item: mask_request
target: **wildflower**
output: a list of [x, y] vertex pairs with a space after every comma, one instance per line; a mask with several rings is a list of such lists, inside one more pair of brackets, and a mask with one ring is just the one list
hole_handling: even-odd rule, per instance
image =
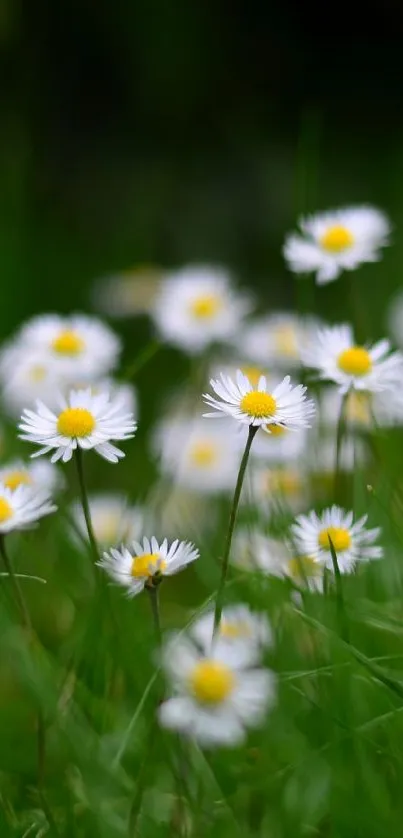
[[0, 369], [1, 399], [7, 412], [12, 416], [19, 416], [23, 408], [33, 406], [38, 399], [45, 401], [50, 408], [54, 407], [57, 402], [57, 393], [61, 390], [62, 384], [59, 371], [54, 361], [42, 351], [32, 349], [28, 351], [26, 347], [15, 344], [11, 344], [2, 351], [0, 358]]
[[308, 555], [318, 562], [332, 570], [333, 566], [331, 551], [331, 543], [336, 553], [340, 571], [344, 573], [349, 573], [354, 569], [358, 561], [382, 558], [383, 552], [382, 548], [373, 544], [380, 535], [380, 528], [367, 529], [365, 525], [367, 520], [367, 514], [354, 522], [352, 511], [347, 512], [341, 508], [335, 505], [318, 515], [313, 510], [307, 515], [299, 515], [291, 529], [293, 539], [297, 547], [303, 554]]
[[[395, 386], [388, 388], [386, 399], [383, 391], [373, 393], [360, 390], [352, 390], [347, 394], [344, 406], [344, 414], [347, 426], [360, 431], [370, 431], [380, 427], [387, 427], [403, 424], [403, 393], [397, 376]], [[320, 405], [322, 423], [333, 429], [337, 424], [340, 414], [342, 397], [337, 387], [324, 388], [321, 396]]]
[[320, 329], [316, 336], [302, 354], [302, 360], [305, 365], [317, 370], [320, 378], [335, 382], [339, 388], [339, 392], [343, 394], [352, 389], [375, 392], [395, 387], [397, 381], [402, 378], [403, 362], [403, 355], [399, 352], [390, 353], [390, 346], [389, 341], [385, 339], [379, 341], [371, 347], [355, 344], [352, 328], [347, 323]]
[[140, 314], [149, 313], [161, 284], [163, 273], [160, 268], [150, 265], [138, 265], [133, 268], [102, 278], [95, 283], [93, 295], [93, 303], [96, 308], [106, 313], [108, 317], [112, 316], [122, 318]]
[[264, 511], [274, 508], [278, 505], [284, 505], [295, 511], [305, 507], [307, 494], [307, 485], [303, 469], [290, 463], [278, 467], [256, 466], [251, 470], [250, 501]]
[[273, 314], [257, 319], [249, 323], [246, 327], [243, 335], [242, 346], [245, 356], [255, 363], [267, 365], [271, 369], [279, 367], [288, 369], [300, 365], [300, 353], [312, 334], [319, 326], [319, 321], [313, 317], [305, 318], [300, 317], [290, 312], [277, 312]]
[[24, 485], [29, 487], [34, 491], [41, 491], [50, 495], [62, 486], [63, 479], [57, 467], [46, 461], [30, 463], [26, 463], [20, 460], [14, 460], [0, 468], [0, 483], [12, 491], [16, 490], [19, 486]]
[[274, 388], [272, 393], [268, 393], [266, 387], [266, 380], [264, 376], [260, 378], [256, 389], [252, 387], [250, 380], [238, 369], [236, 376], [236, 381], [222, 374], [220, 380], [211, 379], [210, 383], [218, 399], [204, 393], [203, 397], [207, 404], [214, 408], [214, 413], [203, 414], [209, 418], [217, 418], [221, 413], [232, 417], [241, 423], [261, 427], [270, 434], [273, 426], [281, 426], [295, 430], [308, 426], [308, 421], [314, 413], [314, 403], [306, 399], [306, 387], [300, 385], [294, 386], [290, 384], [290, 377], [286, 376], [281, 383]]
[[386, 216], [377, 209], [367, 206], [358, 206], [329, 211], [300, 219], [299, 224], [302, 234], [289, 234], [286, 239], [283, 252], [290, 269], [297, 273], [306, 273], [315, 272], [317, 284], [322, 285], [335, 280], [343, 270], [353, 270], [363, 263], [379, 261], [380, 249], [389, 243], [390, 224]]
[[[231, 661], [233, 656], [238, 660], [244, 655], [245, 663], [249, 664], [258, 662], [265, 647], [272, 643], [272, 634], [268, 619], [263, 613], [253, 613], [247, 604], [236, 604], [223, 609], [220, 622], [214, 642], [218, 639], [220, 643], [227, 661]], [[201, 616], [191, 627], [192, 636], [200, 648], [207, 654], [211, 651], [214, 626], [214, 611], [212, 610]]]
[[78, 447], [84, 450], [93, 448], [105, 459], [114, 463], [124, 456], [123, 452], [109, 441], [130, 439], [134, 434], [136, 426], [131, 414], [123, 411], [120, 400], [111, 398], [108, 392], [102, 392], [96, 395], [91, 395], [91, 389], [71, 391], [67, 399], [60, 398], [60, 410], [53, 412], [41, 402], [37, 401], [37, 411], [24, 410], [19, 428], [22, 432], [20, 438], [41, 446], [39, 451], [32, 455], [34, 457], [46, 454], [55, 449], [50, 462], [61, 461], [68, 462]]
[[232, 287], [229, 274], [223, 269], [206, 266], [189, 266], [173, 274], [168, 274], [154, 303], [152, 314], [157, 329], [163, 339], [176, 345], [188, 352], [198, 354], [210, 344], [217, 341], [224, 342], [235, 335], [249, 307], [247, 300], [236, 293]]
[[249, 530], [245, 528], [238, 531], [234, 540], [234, 549], [232, 559], [233, 564], [240, 569], [251, 572], [256, 571], [268, 576], [273, 576], [281, 578], [289, 578], [299, 585], [305, 585], [314, 590], [322, 590], [322, 567], [319, 561], [303, 550], [295, 550], [292, 542], [270, 537], [258, 529]]
[[162, 577], [174, 575], [200, 556], [199, 551], [189, 542], [176, 540], [169, 546], [166, 539], [160, 544], [154, 536], [150, 540], [143, 537], [143, 544], [134, 540], [129, 549], [125, 547], [116, 548], [104, 553], [102, 558], [98, 563], [111, 577], [117, 583], [127, 588], [127, 596], [132, 597], [139, 593], [145, 588], [153, 587], [160, 582]]
[[174, 479], [177, 484], [201, 493], [213, 493], [233, 490], [237, 475], [240, 457], [238, 440], [233, 427], [212, 426], [200, 419], [194, 420], [186, 415], [164, 420], [158, 427], [154, 439], [154, 448], [159, 455], [163, 473]]
[[182, 733], [197, 740], [204, 746], [221, 745], [230, 746], [244, 741], [247, 728], [260, 725], [275, 696], [275, 676], [268, 669], [251, 669], [240, 649], [237, 655], [235, 647], [229, 660], [227, 654], [229, 644], [218, 641], [208, 653], [201, 652], [188, 638], [175, 636], [165, 644], [162, 654], [163, 665], [175, 693], [160, 706], [159, 717], [162, 726]]
[[[122, 543], [126, 544], [139, 537], [144, 530], [145, 512], [140, 506], [130, 506], [124, 496], [117, 494], [100, 493], [90, 496], [89, 501], [91, 520], [96, 542], [103, 548], [108, 548], [116, 544]], [[86, 540], [87, 534], [86, 524], [81, 504], [75, 502], [71, 508], [73, 520], [82, 537]]]
[[269, 434], [261, 429], [257, 432], [251, 451], [251, 457], [258, 463], [264, 462], [279, 465], [290, 463], [295, 464], [299, 461], [307, 446], [308, 429], [301, 428], [298, 433], [294, 433], [289, 428], [282, 425], [271, 425]]
[[9, 488], [3, 484], [0, 484], [0, 534], [5, 534], [11, 531], [25, 529], [35, 524], [42, 517], [55, 511], [57, 507], [52, 504], [48, 494], [42, 490], [34, 491], [29, 486], [21, 484], [15, 489]]

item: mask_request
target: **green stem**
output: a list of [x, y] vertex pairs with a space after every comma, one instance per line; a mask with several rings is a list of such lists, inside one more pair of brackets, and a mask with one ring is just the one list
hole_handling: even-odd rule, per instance
[[345, 607], [342, 579], [342, 575], [338, 563], [337, 554], [330, 536], [329, 534], [328, 537], [333, 566], [335, 581], [337, 604], [339, 616], [341, 636], [345, 642], [349, 642], [349, 634], [347, 617]]
[[247, 441], [241, 461], [234, 493], [230, 514], [229, 525], [225, 545], [222, 566], [221, 576], [217, 590], [214, 617], [214, 628], [213, 633], [215, 634], [220, 623], [223, 604], [223, 597], [228, 573], [229, 559], [235, 525], [241, 493], [250, 452], [253, 440], [258, 430], [258, 426], [250, 425]]
[[334, 477], [334, 498], [337, 503], [340, 494], [341, 472], [341, 455], [342, 445], [346, 428], [346, 415], [345, 417], [348, 395], [349, 397], [349, 391], [342, 396], [342, 398], [336, 430], [336, 451]]
[[0, 551], [4, 565], [13, 587], [16, 601], [20, 610], [23, 624], [29, 634], [32, 635], [32, 625], [29, 612], [17, 576], [14, 572], [12, 564], [5, 546], [5, 539], [4, 535], [0, 535]]
[[77, 470], [81, 498], [81, 502], [90, 544], [95, 560], [98, 561], [99, 557], [99, 552], [93, 529], [87, 492], [84, 475], [83, 460], [83, 454], [82, 449], [78, 446], [75, 453], [75, 459]]
[[160, 619], [159, 598], [159, 586], [150, 585], [147, 589], [149, 597], [153, 619], [158, 649], [161, 645], [162, 639], [161, 623]]
[[126, 380], [132, 380], [145, 365], [157, 354], [161, 347], [161, 343], [154, 341], [148, 344], [127, 367], [123, 374], [123, 378]]

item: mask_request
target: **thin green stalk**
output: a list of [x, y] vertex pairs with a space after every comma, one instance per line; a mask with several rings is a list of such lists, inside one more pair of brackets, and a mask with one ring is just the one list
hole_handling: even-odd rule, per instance
[[83, 459], [83, 454], [82, 449], [78, 446], [75, 453], [75, 459], [77, 470], [81, 498], [81, 502], [87, 530], [89, 541], [95, 560], [98, 561], [99, 557], [99, 553], [97, 544], [93, 529], [88, 498], [88, 495], [84, 476]]
[[5, 539], [4, 535], [0, 535], [0, 551], [4, 565], [13, 587], [15, 598], [21, 614], [23, 624], [29, 634], [32, 635], [32, 625], [28, 608], [25, 601], [17, 576], [14, 572], [12, 564], [5, 546]]
[[221, 618], [223, 603], [223, 598], [228, 572], [229, 560], [233, 536], [241, 493], [250, 452], [253, 440], [258, 430], [258, 426], [250, 425], [246, 444], [240, 465], [236, 484], [230, 513], [229, 524], [225, 545], [222, 565], [221, 576], [217, 590], [214, 617], [214, 627], [213, 634], [215, 634], [219, 625]]
[[336, 452], [335, 459], [334, 482], [334, 498], [337, 503], [340, 494], [341, 472], [341, 453], [346, 427], [346, 409], [349, 392], [348, 390], [342, 397], [336, 431]]
[[330, 536], [329, 534], [328, 537], [333, 566], [335, 581], [337, 603], [340, 625], [341, 634], [344, 641], [349, 643], [349, 636], [348, 623], [344, 599], [342, 576], [338, 563], [337, 554]]
[[151, 607], [152, 614], [158, 649], [161, 645], [162, 639], [161, 623], [160, 619], [159, 598], [159, 585], [150, 585], [147, 589], [148, 594]]
[[126, 380], [132, 380], [145, 365], [157, 354], [161, 347], [161, 343], [154, 341], [148, 344], [127, 367], [123, 374], [123, 378]]

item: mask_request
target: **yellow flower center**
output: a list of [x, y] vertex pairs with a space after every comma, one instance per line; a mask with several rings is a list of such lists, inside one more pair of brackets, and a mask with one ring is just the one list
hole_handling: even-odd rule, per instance
[[352, 246], [354, 242], [354, 238], [351, 232], [347, 228], [342, 225], [334, 225], [327, 230], [321, 237], [319, 241], [322, 247], [326, 250], [332, 253], [339, 253], [347, 249]]
[[0, 497], [0, 523], [3, 523], [10, 519], [13, 515], [13, 510], [9, 502], [4, 498]]
[[251, 634], [251, 630], [250, 626], [247, 622], [243, 621], [231, 622], [226, 620], [222, 620], [220, 626], [220, 634], [224, 637], [230, 639], [237, 639], [241, 637], [249, 637]]
[[32, 485], [32, 479], [28, 473], [24, 471], [19, 470], [9, 472], [3, 479], [3, 482], [5, 486], [11, 490], [15, 490], [18, 486], [23, 485]]
[[354, 346], [340, 353], [338, 357], [337, 362], [339, 369], [347, 374], [357, 376], [363, 376], [372, 370], [372, 360], [368, 351], [364, 347]]
[[219, 704], [226, 700], [231, 693], [235, 685], [235, 678], [233, 673], [229, 667], [222, 663], [217, 661], [207, 659], [198, 663], [193, 670], [190, 677], [190, 686], [193, 694], [198, 701], [207, 704]]
[[253, 387], [257, 387], [261, 376], [266, 375], [262, 370], [257, 367], [249, 366], [244, 366], [240, 369], [248, 379], [250, 383]]
[[320, 565], [315, 560], [308, 556], [301, 556], [290, 559], [288, 563], [289, 574], [293, 579], [300, 580], [304, 578], [304, 577], [309, 578], [319, 574], [320, 570]]
[[32, 382], [36, 383], [40, 383], [45, 379], [47, 372], [45, 367], [41, 365], [34, 365], [29, 372], [29, 377]]
[[319, 546], [330, 551], [330, 541], [331, 541], [336, 552], [341, 552], [348, 549], [351, 544], [351, 537], [347, 529], [330, 526], [332, 527], [322, 529], [318, 536], [318, 540]]
[[276, 400], [269, 394], [255, 390], [248, 393], [241, 399], [240, 406], [242, 411], [252, 418], [267, 418], [271, 417], [275, 414], [277, 407]]
[[57, 422], [57, 431], [62, 435], [68, 437], [84, 437], [90, 434], [95, 429], [96, 423], [95, 418], [89, 410], [79, 407], [71, 407], [65, 409], [59, 416]]
[[290, 325], [282, 325], [275, 328], [275, 342], [277, 350], [280, 354], [293, 358], [298, 357], [298, 344], [296, 332], [294, 327]]
[[209, 319], [215, 316], [222, 307], [222, 302], [220, 298], [212, 294], [206, 294], [194, 299], [190, 305], [191, 312], [196, 319], [205, 320]]
[[266, 426], [266, 427], [272, 436], [282, 436], [286, 433], [288, 429], [285, 427], [280, 425], [270, 424]]
[[58, 354], [63, 355], [78, 355], [85, 349], [85, 344], [82, 338], [77, 333], [72, 330], [67, 329], [60, 332], [58, 336], [53, 340], [51, 345], [53, 350]]
[[207, 442], [198, 442], [191, 447], [190, 458], [194, 465], [202, 467], [207, 467], [213, 464], [217, 458], [217, 448], [213, 443]]
[[367, 427], [371, 422], [371, 406], [369, 394], [353, 391], [348, 395], [346, 409], [346, 415], [348, 420], [352, 422], [356, 422]]
[[131, 576], [135, 578], [151, 578], [158, 572], [162, 572], [166, 567], [166, 562], [160, 560], [160, 555], [157, 553], [152, 553], [148, 554], [133, 557], [131, 571]]
[[268, 491], [288, 496], [293, 496], [298, 494], [302, 488], [302, 482], [300, 474], [296, 471], [291, 469], [272, 469], [267, 474], [267, 485]]

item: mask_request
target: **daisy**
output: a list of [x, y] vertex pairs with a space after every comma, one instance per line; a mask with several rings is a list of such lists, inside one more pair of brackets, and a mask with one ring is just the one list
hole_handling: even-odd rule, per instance
[[78, 314], [65, 317], [54, 314], [46, 314], [33, 318], [24, 325], [17, 336], [17, 343], [28, 353], [32, 351], [40, 351], [52, 361], [61, 376], [67, 378], [71, 382], [83, 379], [87, 381], [106, 374], [115, 367], [121, 350], [120, 341], [113, 331], [101, 321], [95, 318]]
[[290, 384], [290, 377], [286, 376], [281, 383], [274, 388], [272, 393], [268, 393], [266, 389], [266, 380], [264, 376], [260, 378], [256, 389], [252, 387], [250, 381], [239, 369], [236, 374], [236, 381], [221, 374], [221, 380], [212, 379], [210, 383], [214, 391], [219, 398], [217, 399], [208, 394], [204, 394], [203, 398], [209, 406], [213, 407], [215, 412], [203, 415], [208, 418], [216, 418], [221, 415], [229, 415], [241, 423], [261, 427], [270, 434], [272, 426], [280, 425], [295, 430], [309, 426], [309, 420], [313, 414], [315, 409], [313, 402], [306, 399], [305, 393], [307, 388], [301, 385], [294, 386]]
[[302, 349], [319, 326], [319, 320], [312, 317], [308, 318], [302, 318], [290, 312], [278, 312], [251, 322], [246, 327], [243, 335], [242, 346], [245, 356], [255, 363], [262, 364], [271, 368], [285, 367], [289, 369], [300, 364], [300, 354]]
[[232, 563], [240, 569], [251, 572], [256, 571], [268, 576], [274, 576], [280, 578], [289, 578], [299, 585], [303, 584], [314, 590], [322, 590], [322, 567], [319, 561], [303, 550], [295, 550], [293, 545], [290, 541], [285, 542], [269, 536], [257, 529], [247, 530], [248, 529], [239, 530], [234, 540], [234, 550], [232, 558]]
[[15, 460], [6, 465], [0, 467], [0, 483], [12, 491], [16, 490], [19, 486], [24, 485], [29, 487], [34, 491], [43, 491], [50, 495], [62, 486], [64, 480], [57, 467], [46, 461], [40, 461], [32, 463], [26, 463], [20, 460]]
[[197, 492], [208, 493], [231, 491], [235, 484], [240, 460], [239, 441], [232, 425], [228, 428], [225, 423], [219, 427], [188, 416], [180, 416], [163, 421], [157, 428], [154, 438], [154, 449], [159, 456], [162, 473], [174, 479], [177, 484]]
[[27, 347], [14, 343], [7, 346], [0, 355], [0, 370], [1, 400], [7, 412], [12, 416], [19, 416], [24, 407], [32, 407], [37, 399], [43, 400], [51, 407], [56, 406], [57, 394], [63, 385], [57, 366], [51, 358], [43, 352], [35, 349], [27, 350]]
[[[243, 654], [246, 664], [258, 662], [265, 648], [272, 643], [272, 633], [268, 619], [263, 613], [253, 613], [247, 604], [238, 604], [224, 608], [214, 641], [219, 641], [223, 650], [227, 647], [225, 654], [225, 660], [230, 661], [234, 654], [239, 661]], [[198, 646], [207, 654], [211, 651], [214, 626], [214, 610], [211, 610], [200, 617], [191, 627], [191, 634]]]
[[[386, 399], [383, 391], [374, 393], [364, 391], [352, 390], [347, 395], [344, 407], [344, 413], [348, 427], [362, 431], [370, 431], [380, 427], [388, 427], [396, 425], [403, 425], [403, 387], [399, 386], [396, 379], [396, 386], [388, 389]], [[335, 428], [339, 419], [342, 401], [342, 396], [337, 388], [330, 387], [324, 390], [321, 395], [320, 404], [321, 422], [331, 428]]]
[[371, 347], [361, 346], [355, 343], [352, 329], [348, 323], [320, 329], [316, 336], [302, 354], [302, 361], [306, 366], [316, 369], [320, 378], [326, 380], [334, 381], [339, 386], [339, 392], [343, 394], [352, 389], [375, 392], [384, 390], [396, 386], [397, 381], [402, 378], [403, 364], [403, 355], [399, 352], [390, 353], [390, 345], [388, 340], [380, 340]]
[[257, 432], [251, 451], [251, 456], [258, 463], [265, 462], [280, 465], [290, 463], [296, 464], [300, 459], [306, 449], [308, 437], [308, 430], [303, 428], [296, 434], [286, 427], [281, 425], [271, 425], [270, 434], [261, 429]]
[[285, 506], [295, 512], [305, 507], [307, 495], [307, 482], [303, 470], [296, 465], [289, 463], [278, 468], [272, 467], [256, 467], [251, 469], [250, 478], [250, 494], [249, 501], [265, 512], [278, 506]]
[[292, 536], [298, 549], [304, 554], [308, 555], [332, 571], [333, 567], [330, 542], [332, 542], [341, 572], [348, 573], [353, 570], [358, 561], [376, 559], [383, 557], [383, 548], [373, 545], [381, 533], [380, 528], [366, 529], [367, 514], [354, 523], [353, 518], [353, 512], [348, 512], [335, 505], [318, 515], [313, 510], [307, 515], [299, 515], [291, 529]]
[[182, 636], [174, 636], [165, 645], [162, 652], [162, 662], [175, 694], [159, 707], [159, 719], [162, 726], [182, 733], [196, 740], [205, 746], [222, 745], [230, 746], [244, 741], [247, 727], [254, 727], [261, 724], [269, 707], [274, 703], [276, 683], [273, 673], [265, 669], [251, 669], [241, 651], [237, 654], [235, 646], [228, 659], [228, 644], [218, 641], [208, 653], [201, 652], [189, 639]]
[[133, 437], [136, 427], [131, 414], [124, 411], [119, 400], [112, 399], [108, 392], [102, 392], [97, 395], [91, 395], [91, 389], [77, 391], [72, 390], [67, 398], [60, 397], [58, 412], [53, 412], [41, 402], [37, 401], [37, 411], [24, 410], [19, 428], [23, 432], [19, 438], [41, 446], [39, 451], [31, 456], [35, 457], [46, 454], [55, 449], [50, 462], [61, 460], [65, 462], [69, 461], [78, 447], [84, 450], [93, 448], [106, 460], [115, 463], [125, 455], [120, 449], [111, 444], [110, 440], [125, 440]]
[[34, 492], [29, 486], [21, 484], [14, 490], [9, 488], [3, 484], [0, 484], [0, 534], [5, 534], [11, 531], [25, 529], [35, 524], [42, 517], [55, 511], [56, 507], [52, 503], [47, 493], [39, 490]]
[[127, 596], [132, 597], [139, 593], [145, 588], [153, 587], [160, 582], [162, 577], [174, 575], [199, 557], [199, 552], [192, 543], [176, 540], [169, 546], [166, 538], [161, 544], [154, 536], [150, 540], [143, 537], [143, 544], [134, 540], [129, 551], [127, 547], [116, 548], [104, 553], [102, 558], [98, 563], [111, 577], [117, 583], [127, 588]]
[[[120, 543], [128, 543], [139, 536], [144, 530], [145, 512], [140, 506], [129, 506], [127, 499], [123, 495], [102, 493], [89, 496], [89, 503], [92, 525], [96, 541], [102, 548], [107, 548]], [[85, 540], [87, 537], [87, 528], [81, 504], [76, 502], [71, 505], [72, 517], [76, 527]]]
[[[307, 453], [305, 464], [307, 470], [313, 474], [318, 475], [329, 475], [333, 474], [335, 470], [336, 448], [336, 442], [334, 438], [325, 437], [317, 438]], [[362, 439], [350, 435], [343, 437], [339, 454], [339, 468], [345, 472], [351, 472], [358, 466], [363, 467], [368, 462], [369, 452], [368, 447]]]
[[353, 270], [363, 263], [379, 261], [380, 257], [380, 249], [389, 243], [390, 224], [386, 216], [377, 209], [367, 206], [357, 206], [330, 211], [300, 219], [299, 224], [302, 234], [288, 234], [282, 251], [290, 269], [297, 273], [306, 273], [315, 272], [317, 284], [322, 285], [335, 280], [343, 270]]
[[96, 282], [92, 296], [94, 307], [112, 317], [124, 318], [139, 314], [149, 314], [160, 287], [163, 274], [162, 269], [151, 265], [138, 265], [131, 269], [125, 270], [107, 277], [102, 278]]
[[249, 309], [249, 304], [245, 297], [239, 296], [232, 287], [229, 274], [224, 269], [205, 266], [191, 266], [167, 275], [155, 300], [152, 312], [152, 316], [157, 329], [163, 339], [191, 353], [197, 354], [205, 349], [210, 343], [227, 341], [236, 334], [245, 315]]

